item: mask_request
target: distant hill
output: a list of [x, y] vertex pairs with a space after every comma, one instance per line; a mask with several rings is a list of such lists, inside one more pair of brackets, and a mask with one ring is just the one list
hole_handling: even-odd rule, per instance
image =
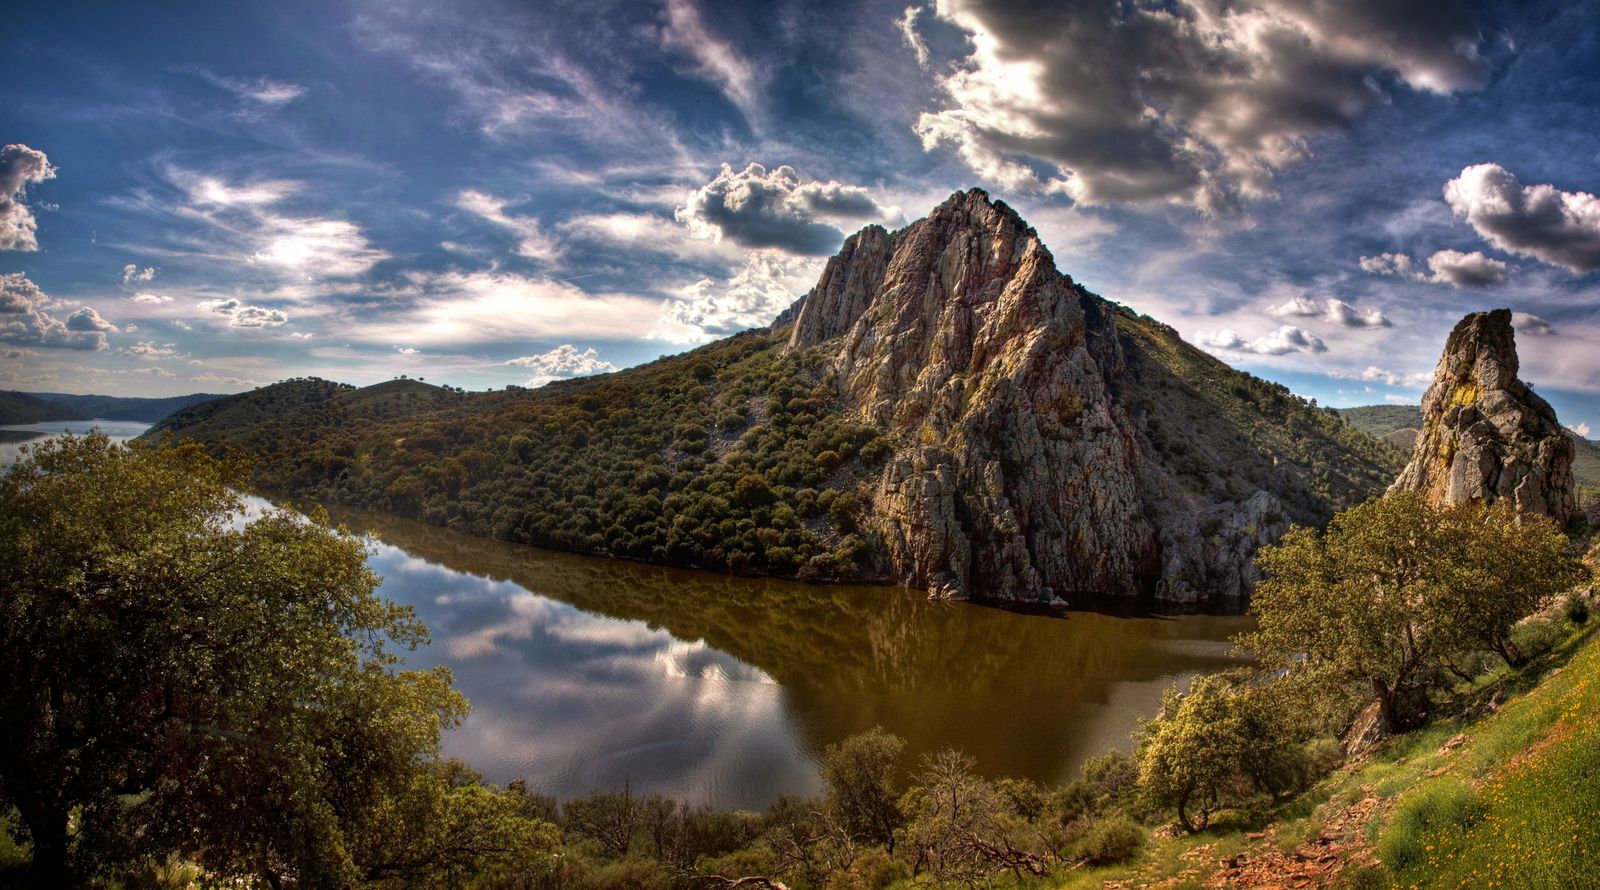
[[66, 406], [76, 413], [71, 419], [99, 419], [156, 423], [174, 412], [202, 402], [220, 398], [222, 394], [198, 393], [164, 398], [122, 397], [103, 395], [84, 395], [61, 393], [29, 393], [31, 397]]
[[939, 594], [1040, 602], [1102, 594], [1193, 602], [1247, 591], [1253, 552], [1295, 522], [1316, 524], [1386, 488], [1404, 463], [1403, 455], [1277, 385], [1240, 372], [1182, 341], [1173, 329], [1084, 290], [1058, 271], [1036, 234], [1012, 209], [975, 190], [954, 195], [925, 219], [893, 233], [872, 225], [850, 238], [813, 290], [777, 324], [625, 371], [522, 390], [468, 393], [403, 379], [360, 389], [320, 379], [293, 380], [181, 410], [151, 431], [256, 454], [256, 484], [274, 494], [362, 506], [514, 542], [740, 573], [901, 583]]
[[42, 398], [34, 394], [11, 391], [0, 391], [0, 424], [29, 424], [63, 420], [77, 420], [88, 419], [87, 415], [69, 406]]
[[[1420, 406], [1388, 405], [1376, 405], [1339, 409], [1339, 414], [1351, 427], [1387, 442], [1409, 452], [1422, 425], [1422, 412]], [[1579, 486], [1587, 488], [1600, 488], [1600, 443], [1579, 436], [1569, 430], [1567, 435], [1573, 440], [1575, 450], [1573, 468], [1575, 480]]]

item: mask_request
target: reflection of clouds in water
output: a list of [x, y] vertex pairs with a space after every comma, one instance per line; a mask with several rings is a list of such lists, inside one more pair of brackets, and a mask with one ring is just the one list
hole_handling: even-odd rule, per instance
[[465, 726], [446, 735], [445, 752], [475, 765], [497, 782], [524, 777], [532, 787], [563, 797], [622, 786], [720, 806], [762, 807], [778, 792], [810, 793], [819, 787], [815, 768], [800, 751], [781, 688], [765, 672], [699, 640], [686, 641], [640, 621], [599, 616], [533, 593], [518, 584], [455, 572], [380, 543], [371, 564], [386, 579], [382, 593], [397, 601], [413, 603], [434, 634], [436, 645], [410, 659], [420, 667], [440, 660], [456, 668], [457, 685], [474, 704]]

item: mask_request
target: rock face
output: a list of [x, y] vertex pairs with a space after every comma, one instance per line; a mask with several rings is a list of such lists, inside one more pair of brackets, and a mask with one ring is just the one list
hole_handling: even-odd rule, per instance
[[1080, 593], [1143, 594], [1179, 601], [1245, 594], [1254, 576], [1249, 560], [1256, 549], [1288, 526], [1273, 494], [1259, 490], [1236, 502], [1197, 504], [1154, 462], [1150, 445], [1111, 394], [1124, 366], [1114, 307], [1060, 274], [1043, 243], [1012, 209], [974, 190], [954, 195], [926, 218], [894, 233], [871, 226], [848, 239], [817, 285], [794, 309], [787, 352], [822, 351], [828, 358], [833, 384], [859, 420], [894, 431], [902, 444], [871, 491], [870, 525], [880, 539], [889, 577], [938, 595], [1046, 602]]
[[1478, 500], [1489, 502], [1508, 499], [1520, 509], [1550, 516], [1564, 522], [1575, 512], [1574, 449], [1550, 405], [1519, 380], [1511, 311], [1505, 309], [1468, 314], [1452, 331], [1423, 402], [1423, 426], [1408, 464], [1392, 488], [1418, 492], [1438, 503], [1452, 504]]

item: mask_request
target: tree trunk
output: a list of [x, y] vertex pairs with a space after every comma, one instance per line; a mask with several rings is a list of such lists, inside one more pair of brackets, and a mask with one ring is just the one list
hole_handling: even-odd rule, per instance
[[1190, 798], [1190, 791], [1187, 789], [1179, 793], [1177, 801], [1177, 813], [1180, 824], [1184, 829], [1186, 833], [1193, 834], [1197, 831], [1187, 814], [1186, 808]]
[[24, 814], [32, 846], [32, 858], [28, 874], [31, 884], [37, 888], [53, 890], [77, 886], [68, 866], [68, 812], [39, 804]]

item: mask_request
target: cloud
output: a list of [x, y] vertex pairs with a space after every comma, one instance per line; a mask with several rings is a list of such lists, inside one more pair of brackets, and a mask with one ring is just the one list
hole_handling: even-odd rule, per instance
[[79, 333], [100, 332], [117, 332], [117, 327], [101, 317], [95, 309], [85, 306], [73, 312], [66, 321], [66, 328], [70, 331]]
[[801, 259], [770, 250], [751, 252], [742, 267], [729, 278], [720, 282], [708, 277], [700, 279], [682, 289], [676, 299], [669, 300], [663, 312], [655, 337], [676, 342], [698, 342], [766, 325], [814, 284], [820, 273], [818, 261]]
[[135, 303], [158, 305], [163, 303], [172, 302], [173, 298], [169, 296], [146, 292], [140, 292], [129, 298]]
[[598, 337], [617, 339], [647, 336], [662, 312], [659, 301], [631, 294], [589, 294], [574, 285], [542, 276], [527, 276], [492, 270], [412, 275], [411, 292], [383, 307], [378, 316], [353, 320], [348, 336], [365, 342], [414, 344], [420, 347], [482, 343]]
[[459, 208], [509, 230], [518, 236], [517, 254], [550, 263], [561, 257], [562, 250], [560, 244], [543, 230], [536, 218], [505, 213], [508, 202], [485, 193], [474, 190], [465, 190], [458, 195], [456, 204]]
[[661, 37], [664, 48], [681, 52], [693, 60], [696, 73], [719, 88], [753, 126], [761, 117], [760, 98], [764, 83], [758, 69], [736, 51], [731, 44], [712, 33], [707, 27], [693, 0], [667, 0]]
[[1325, 343], [1317, 336], [1298, 327], [1284, 326], [1270, 334], [1248, 340], [1232, 330], [1226, 329], [1212, 333], [1202, 333], [1196, 338], [1200, 345], [1237, 353], [1278, 356], [1293, 352], [1322, 353], [1328, 351]]
[[229, 376], [221, 376], [209, 373], [190, 377], [191, 381], [198, 383], [215, 384], [224, 386], [253, 388], [265, 385], [265, 381]]
[[1586, 192], [1564, 192], [1549, 184], [1523, 186], [1514, 174], [1495, 163], [1483, 163], [1464, 168], [1459, 176], [1444, 185], [1444, 198], [1456, 215], [1469, 223], [1490, 244], [1508, 252], [1531, 257], [1578, 274], [1600, 270], [1600, 198]]
[[200, 76], [213, 85], [232, 93], [241, 99], [261, 108], [274, 109], [287, 105], [304, 96], [307, 91], [304, 86], [264, 76], [256, 77], [231, 77], [218, 75], [208, 71], [199, 71]]
[[106, 332], [115, 329], [91, 308], [84, 307], [75, 312], [64, 322], [46, 311], [55, 304], [36, 284], [19, 273], [0, 274], [0, 342], [16, 345], [93, 351], [106, 348]]
[[1303, 296], [1296, 296], [1283, 303], [1269, 308], [1266, 312], [1275, 317], [1292, 317], [1315, 318], [1331, 324], [1353, 328], [1388, 327], [1392, 323], [1377, 309], [1359, 310], [1345, 301], [1331, 297], [1319, 302]]
[[1431, 384], [1433, 377], [1431, 372], [1400, 373], [1374, 366], [1369, 366], [1358, 372], [1330, 371], [1329, 375], [1337, 379], [1355, 380], [1382, 383], [1390, 386], [1410, 388], [1423, 388]]
[[1477, 251], [1466, 253], [1448, 249], [1435, 252], [1428, 260], [1428, 265], [1433, 274], [1429, 280], [1438, 283], [1448, 283], [1457, 287], [1478, 287], [1503, 283], [1507, 276], [1507, 264]]
[[1567, 425], [1567, 428], [1581, 438], [1588, 439], [1591, 433], [1591, 426], [1586, 422], [1581, 422], [1574, 425]]
[[140, 341], [131, 346], [125, 347], [117, 351], [121, 355], [150, 360], [156, 360], [161, 358], [172, 357], [178, 354], [174, 344], [159, 345], [151, 341]]
[[49, 162], [45, 153], [21, 144], [9, 144], [0, 149], [0, 250], [34, 251], [38, 250], [36, 221], [30, 209], [23, 201], [29, 186], [53, 178], [57, 171]]
[[177, 168], [167, 168], [164, 175], [182, 194], [182, 206], [162, 209], [184, 219], [202, 222], [215, 229], [217, 243], [209, 243], [204, 250], [214, 257], [220, 249], [237, 251], [255, 266], [304, 279], [356, 277], [390, 257], [386, 251], [373, 247], [357, 225], [345, 219], [281, 214], [272, 207], [304, 190], [303, 184], [295, 180], [267, 179], [232, 182], [224, 178]]
[[1509, 274], [1506, 262], [1489, 257], [1479, 251], [1468, 252], [1446, 249], [1437, 251], [1426, 260], [1429, 273], [1424, 273], [1409, 255], [1401, 253], [1385, 253], [1374, 256], [1362, 256], [1359, 261], [1362, 270], [1372, 274], [1391, 276], [1419, 282], [1447, 284], [1460, 288], [1485, 286], [1503, 283]]
[[1107, 0], [1041, 5], [1024, 0], [948, 0], [937, 5], [937, 16], [968, 33], [971, 53], [937, 77], [943, 108], [921, 114], [914, 128], [927, 150], [950, 144], [966, 166], [1005, 189], [1062, 192], [1085, 204], [1173, 201], [1214, 214], [1232, 212], [1244, 200], [1274, 197], [1273, 176], [1307, 156], [1310, 136], [1349, 129], [1369, 108], [1387, 100], [1377, 75], [1390, 75], [1409, 87], [1441, 94], [1482, 86], [1488, 74], [1476, 16], [1462, 4], [1373, 0], [1337, 4], [1315, 0], [1175, 0], [1171, 3], [1130, 4]]
[[917, 6], [905, 7], [902, 17], [896, 20], [895, 24], [899, 28], [907, 46], [911, 48], [919, 65], [924, 68], [928, 67], [930, 55], [927, 44], [918, 30], [918, 21], [921, 15], [926, 11], [925, 7]]
[[287, 323], [289, 319], [286, 313], [280, 310], [242, 304], [237, 298], [206, 300], [197, 305], [200, 309], [229, 317], [229, 327], [276, 327]]
[[1550, 336], [1555, 334], [1555, 330], [1551, 324], [1538, 316], [1524, 312], [1514, 312], [1512, 317], [1514, 329], [1523, 334], [1534, 336]]
[[357, 226], [345, 220], [335, 219], [299, 219], [264, 215], [262, 228], [257, 237], [265, 238], [265, 244], [251, 257], [254, 262], [310, 277], [351, 277], [359, 275], [389, 257], [389, 253], [372, 247]]
[[862, 221], [887, 217], [893, 212], [879, 205], [865, 189], [832, 181], [802, 183], [799, 174], [786, 164], [769, 171], [763, 165], [753, 162], [740, 172], [725, 163], [714, 180], [692, 193], [675, 215], [697, 237], [712, 240], [727, 239], [746, 248], [773, 248], [796, 254], [823, 255], [835, 252], [845, 234], [823, 218]]
[[618, 369], [610, 362], [601, 360], [596, 350], [592, 347], [581, 350], [570, 344], [562, 344], [545, 353], [517, 358], [507, 361], [506, 365], [531, 368], [535, 374], [527, 381], [527, 385], [533, 387], [541, 386], [553, 380], [607, 373]]
[[121, 280], [124, 285], [135, 282], [147, 282], [153, 280], [157, 271], [152, 267], [141, 269], [135, 264], [128, 264], [123, 267], [121, 274]]

